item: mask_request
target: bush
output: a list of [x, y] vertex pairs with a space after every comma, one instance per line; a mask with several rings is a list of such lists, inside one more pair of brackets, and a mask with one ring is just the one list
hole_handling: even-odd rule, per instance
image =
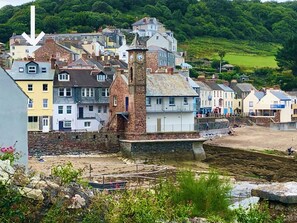
[[228, 180], [219, 177], [218, 173], [212, 172], [208, 175], [203, 175], [196, 179], [193, 173], [189, 172], [182, 172], [178, 178], [178, 183], [177, 187], [173, 189], [173, 195], [175, 202], [185, 204], [189, 203], [193, 206], [192, 213], [191, 217], [210, 217], [217, 216], [222, 218], [230, 222], [231, 219], [233, 219], [233, 215], [232, 211], [228, 208], [231, 203], [230, 196], [231, 186]]
[[277, 219], [273, 219], [270, 215], [268, 210], [268, 206], [267, 205], [261, 206], [257, 205], [253, 205], [247, 210], [246, 210], [242, 208], [235, 210], [237, 221], [239, 223], [284, 223], [283, 216], [278, 217]]
[[72, 182], [79, 182], [83, 179], [82, 178], [83, 169], [81, 169], [75, 170], [71, 162], [66, 163], [68, 164], [60, 165], [56, 166], [51, 169], [51, 174], [54, 176], [58, 177], [60, 180], [62, 185], [68, 184]]

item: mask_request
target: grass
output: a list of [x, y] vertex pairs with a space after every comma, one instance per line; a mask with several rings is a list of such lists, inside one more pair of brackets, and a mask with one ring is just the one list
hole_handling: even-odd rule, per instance
[[188, 59], [193, 58], [200, 58], [219, 59], [218, 54], [219, 51], [224, 51], [227, 53], [223, 59], [234, 65], [247, 68], [264, 67], [270, 67], [274, 68], [278, 66], [277, 65], [275, 59], [275, 55], [277, 51], [280, 47], [280, 45], [273, 43], [268, 43], [251, 41], [235, 40], [229, 40], [220, 38], [204, 37], [199, 37], [186, 42], [180, 45], [181, 50], [187, 51]]

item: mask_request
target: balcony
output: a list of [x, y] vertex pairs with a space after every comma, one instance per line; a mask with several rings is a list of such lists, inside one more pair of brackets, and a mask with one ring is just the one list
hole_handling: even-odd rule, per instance
[[172, 106], [166, 105], [168, 106], [162, 105], [147, 105], [146, 107], [146, 111], [149, 113], [169, 112], [173, 112], [171, 113], [178, 112], [194, 112], [195, 110], [194, 106], [191, 104], [187, 104], [189, 105], [184, 105], [182, 106], [178, 105]]
[[83, 119], [96, 119], [96, 115], [95, 112], [82, 112], [84, 113], [79, 113], [78, 117], [77, 118], [78, 120]]

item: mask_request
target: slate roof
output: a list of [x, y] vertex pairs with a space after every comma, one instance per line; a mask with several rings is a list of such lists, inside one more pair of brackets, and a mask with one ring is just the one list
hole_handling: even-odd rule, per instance
[[250, 92], [252, 90], [256, 90], [256, 89], [252, 84], [248, 83], [238, 83], [236, 84], [237, 88], [243, 92]]
[[136, 50], [141, 50], [146, 51], [147, 49], [145, 45], [139, 40], [139, 36], [138, 33], [136, 33], [134, 38], [131, 44], [127, 50], [127, 51]]
[[[26, 61], [25, 61], [14, 61], [10, 70], [7, 70], [7, 71], [11, 77], [15, 80], [53, 80], [55, 71], [54, 69], [51, 69], [51, 63], [47, 62]], [[26, 65], [30, 63], [34, 64], [38, 64], [39, 68], [39, 72], [35, 74], [30, 73], [30, 74], [27, 73], [25, 67], [26, 69]], [[46, 72], [44, 73], [41, 72], [41, 68], [44, 67], [46, 68]], [[19, 72], [19, 68], [22, 68], [20, 67], [24, 68], [24, 72]]]
[[54, 82], [54, 87], [99, 87], [99, 82], [91, 75], [92, 70], [82, 69], [64, 69], [59, 72], [59, 73], [63, 73], [65, 72], [69, 74], [70, 76], [70, 80], [68, 81], [59, 81], [58, 78], [58, 74], [55, 75]]
[[234, 92], [231, 88], [223, 84], [218, 84], [219, 88], [220, 86], [221, 88], [224, 92]]
[[185, 78], [178, 74], [147, 74], [147, 89], [146, 96], [195, 96], [199, 96], [198, 95], [189, 84], [185, 79]]
[[212, 90], [208, 85], [201, 81], [195, 81], [198, 85], [200, 88], [200, 90], [205, 91], [212, 91]]
[[222, 89], [218, 84], [213, 81], [208, 81], [204, 83], [209, 86], [212, 90], [222, 90]]
[[154, 18], [145, 17], [132, 24], [132, 26], [142, 25], [149, 24], [158, 24], [157, 20], [155, 20], [156, 22], [155, 21], [154, 23]]
[[265, 96], [264, 92], [258, 91], [257, 90], [254, 94], [259, 100]]
[[282, 101], [291, 101], [291, 99], [285, 92], [277, 90], [270, 90], [271, 93]]

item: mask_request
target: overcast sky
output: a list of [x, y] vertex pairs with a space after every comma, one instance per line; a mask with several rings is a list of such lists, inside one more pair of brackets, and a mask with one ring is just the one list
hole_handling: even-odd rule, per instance
[[[1, 8], [6, 5], [14, 5], [14, 6], [23, 4], [24, 3], [31, 2], [34, 0], [0, 0], [0, 8]], [[283, 2], [288, 0], [275, 0], [278, 2]], [[268, 0], [262, 0], [263, 2], [266, 1], [270, 1]]]

